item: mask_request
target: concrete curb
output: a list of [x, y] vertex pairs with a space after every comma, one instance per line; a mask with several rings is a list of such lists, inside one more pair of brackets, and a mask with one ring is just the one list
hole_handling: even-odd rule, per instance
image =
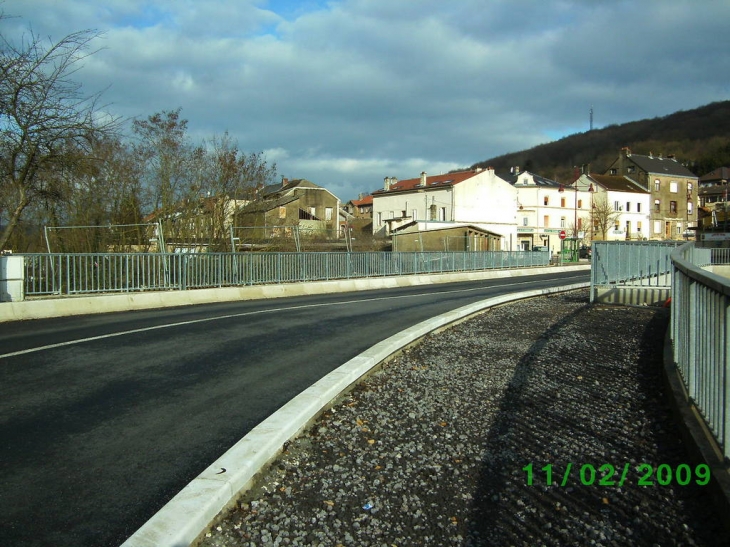
[[256, 427], [189, 484], [146, 523], [123, 543], [121, 547], [180, 547], [192, 545], [208, 528], [220, 512], [236, 500], [240, 492], [251, 486], [257, 475], [280, 453], [285, 442], [291, 439], [304, 429], [328, 406], [377, 366], [399, 351], [427, 334], [489, 308], [512, 301], [588, 287], [590, 283], [578, 283], [560, 287], [532, 290], [492, 298], [468, 305], [420, 323], [381, 342], [342, 365], [301, 393]]
[[552, 273], [579, 271], [590, 269], [590, 265], [527, 268], [514, 270], [496, 270], [426, 275], [419, 275], [327, 281], [189, 290], [183, 291], [143, 292], [106, 295], [50, 298], [17, 302], [0, 302], [0, 322], [44, 318], [149, 309], [197, 304], [321, 294], [436, 284], [441, 283], [519, 277]]

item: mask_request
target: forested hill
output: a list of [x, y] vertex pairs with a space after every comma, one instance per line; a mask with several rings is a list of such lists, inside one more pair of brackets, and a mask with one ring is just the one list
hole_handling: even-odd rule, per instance
[[616, 125], [576, 134], [523, 151], [507, 154], [476, 163], [471, 168], [493, 166], [497, 173], [504, 173], [514, 166], [561, 182], [573, 180], [574, 166], [589, 164], [591, 172], [602, 173], [616, 159], [622, 147], [629, 147], [634, 154], [674, 155], [678, 161], [685, 165], [696, 175], [701, 176], [718, 167], [730, 165], [730, 100], [710, 104], [696, 109], [677, 112], [667, 116]]

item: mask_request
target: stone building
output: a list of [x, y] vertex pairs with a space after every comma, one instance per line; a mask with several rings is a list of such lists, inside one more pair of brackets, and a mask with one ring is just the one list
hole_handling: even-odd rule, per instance
[[650, 193], [650, 213], [648, 238], [654, 240], [677, 240], [686, 239], [695, 232], [697, 225], [698, 177], [677, 161], [673, 155], [666, 156], [644, 155], [632, 154], [629, 148], [623, 148], [619, 156], [609, 167], [605, 173], [607, 175], [626, 177]]

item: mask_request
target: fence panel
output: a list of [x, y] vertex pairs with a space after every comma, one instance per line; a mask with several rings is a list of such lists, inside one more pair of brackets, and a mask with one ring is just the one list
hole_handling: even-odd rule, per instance
[[313, 281], [422, 274], [431, 274], [504, 268], [547, 266], [549, 258], [546, 253], [532, 252], [459, 252], [344, 252], [310, 253], [288, 252], [267, 253], [259, 252], [229, 253], [127, 253], [25, 254], [25, 294], [29, 296], [109, 293], [135, 291], [206, 288], [229, 286]]
[[693, 244], [687, 244], [673, 253], [671, 337], [674, 361], [687, 389], [688, 394], [700, 412], [716, 439], [725, 457], [730, 457], [730, 374], [728, 356], [730, 337], [730, 280], [701, 269], [706, 266], [728, 264], [730, 257], [725, 249], [696, 248]]

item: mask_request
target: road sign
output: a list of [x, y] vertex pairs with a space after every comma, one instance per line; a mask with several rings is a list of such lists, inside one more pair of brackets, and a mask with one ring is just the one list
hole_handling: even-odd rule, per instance
[[559, 237], [562, 241], [563, 240], [566, 238], [566, 234], [565, 230], [561, 230], [559, 233]]

